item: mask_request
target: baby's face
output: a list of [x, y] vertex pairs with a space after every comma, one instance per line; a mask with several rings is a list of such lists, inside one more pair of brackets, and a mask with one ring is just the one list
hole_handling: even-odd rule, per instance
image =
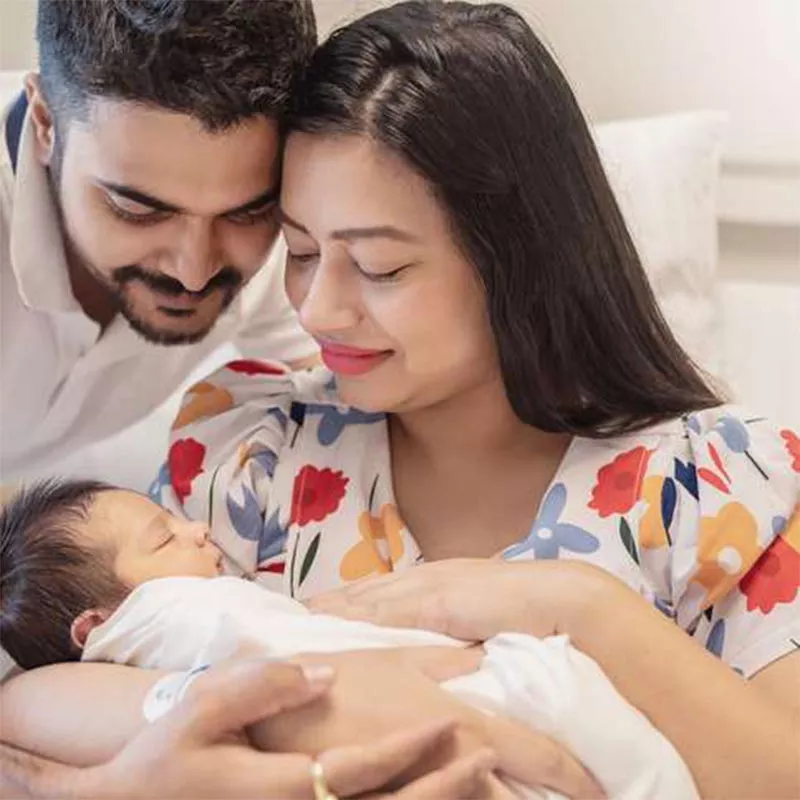
[[128, 491], [114, 490], [99, 493], [93, 503], [86, 531], [96, 542], [108, 542], [116, 552], [115, 569], [117, 577], [130, 586], [137, 586], [148, 580], [164, 577], [182, 576], [213, 577], [221, 573], [221, 551], [209, 541], [209, 529], [204, 523], [192, 522], [174, 516], [144, 496]]

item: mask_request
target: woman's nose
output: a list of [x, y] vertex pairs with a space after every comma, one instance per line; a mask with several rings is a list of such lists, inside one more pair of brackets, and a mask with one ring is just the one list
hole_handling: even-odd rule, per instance
[[334, 334], [354, 328], [359, 322], [358, 304], [353, 285], [341, 264], [327, 264], [323, 262], [318, 267], [297, 309], [298, 316], [303, 327], [314, 335], [322, 336]]

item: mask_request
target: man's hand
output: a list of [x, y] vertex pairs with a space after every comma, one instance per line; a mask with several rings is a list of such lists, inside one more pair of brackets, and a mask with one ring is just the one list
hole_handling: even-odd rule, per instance
[[[300, 666], [242, 662], [214, 670], [213, 680], [196, 682], [187, 698], [166, 716], [140, 733], [109, 764], [86, 770], [79, 785], [81, 797], [197, 798], [312, 798], [311, 757], [297, 754], [271, 754], [257, 751], [241, 741], [245, 728], [263, 719], [313, 702], [326, 693], [333, 677], [319, 671], [308, 680]], [[318, 756], [331, 791], [343, 798], [382, 790], [442, 746], [452, 734], [452, 725], [446, 720], [385, 736], [374, 744], [329, 749]], [[496, 762], [491, 750], [484, 749], [428, 773], [401, 788], [396, 796], [408, 800], [445, 800], [478, 795]]]

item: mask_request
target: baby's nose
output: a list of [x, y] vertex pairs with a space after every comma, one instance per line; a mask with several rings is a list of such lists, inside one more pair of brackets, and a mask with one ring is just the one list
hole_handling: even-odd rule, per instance
[[198, 523], [200, 522], [191, 524], [190, 536], [198, 547], [203, 547], [210, 537], [210, 532], [208, 526], [204, 523]]

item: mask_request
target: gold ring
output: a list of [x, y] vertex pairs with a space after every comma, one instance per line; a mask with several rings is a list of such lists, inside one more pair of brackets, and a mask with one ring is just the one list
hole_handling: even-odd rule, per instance
[[315, 800], [340, 800], [335, 794], [331, 792], [327, 784], [322, 765], [318, 760], [314, 760], [311, 765], [310, 771], [313, 782], [313, 788]]

